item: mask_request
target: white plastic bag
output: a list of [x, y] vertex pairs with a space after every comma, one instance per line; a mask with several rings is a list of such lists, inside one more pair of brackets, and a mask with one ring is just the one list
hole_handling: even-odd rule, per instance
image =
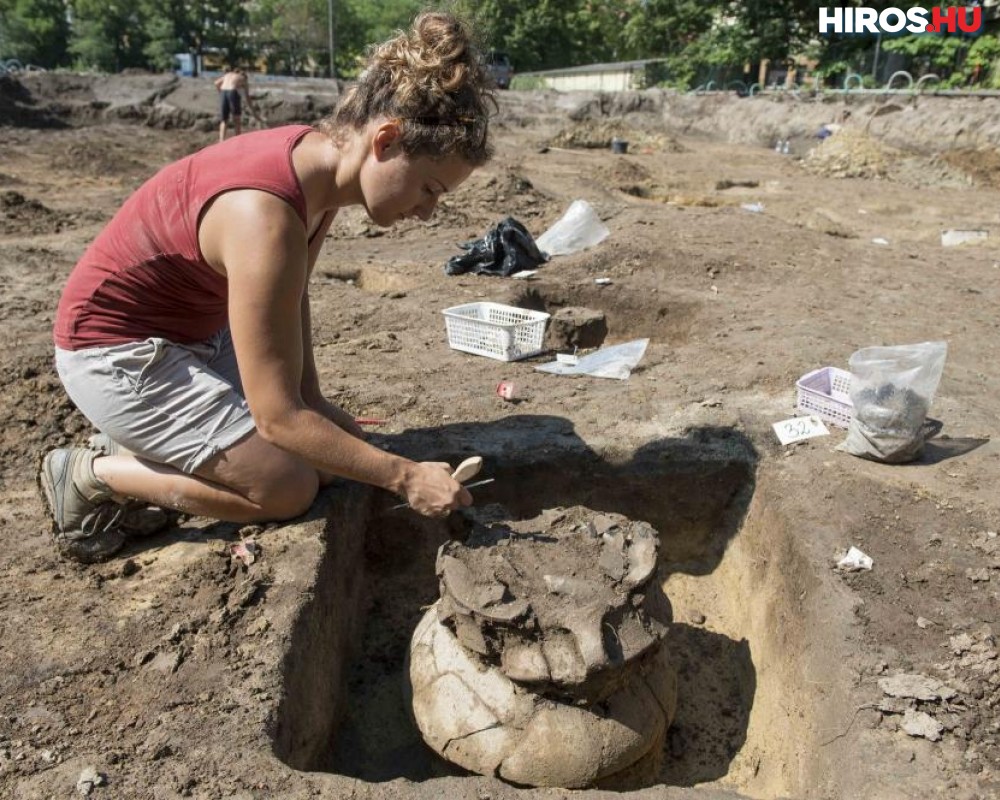
[[585, 375], [622, 380], [628, 379], [633, 368], [637, 365], [644, 355], [649, 339], [645, 338], [603, 348], [584, 356], [580, 356], [575, 364], [567, 363], [558, 359], [538, 366], [535, 370], [561, 375]]
[[610, 235], [608, 228], [603, 224], [590, 204], [582, 200], [575, 200], [562, 217], [540, 236], [536, 239], [535, 243], [539, 250], [551, 256], [572, 254], [598, 244]]
[[837, 448], [854, 455], [888, 463], [903, 463], [916, 460], [924, 449], [926, 417], [941, 377], [947, 352], [947, 342], [938, 341], [899, 346], [864, 348], [851, 355], [849, 362], [852, 375], [850, 396], [855, 409], [845, 441]]

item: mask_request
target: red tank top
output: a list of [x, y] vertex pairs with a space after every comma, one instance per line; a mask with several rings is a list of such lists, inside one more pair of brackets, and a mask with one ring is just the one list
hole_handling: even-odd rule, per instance
[[208, 266], [198, 244], [198, 228], [204, 205], [221, 193], [236, 189], [258, 189], [272, 193], [289, 203], [307, 226], [304, 194], [292, 165], [292, 149], [312, 127], [295, 125], [244, 134], [204, 149], [162, 169], [130, 197], [85, 252], [70, 274], [59, 304], [54, 327], [55, 345], [66, 350], [115, 345], [157, 336], [185, 344], [206, 339], [227, 324], [227, 279]]

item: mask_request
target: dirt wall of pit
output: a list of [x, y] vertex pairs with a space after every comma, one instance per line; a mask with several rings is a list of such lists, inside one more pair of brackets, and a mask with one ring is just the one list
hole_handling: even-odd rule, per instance
[[639, 92], [605, 93], [573, 92], [508, 93], [502, 96], [502, 110], [516, 114], [520, 110], [560, 112], [577, 121], [627, 116], [637, 120], [662, 122], [662, 126], [675, 134], [725, 140], [732, 143], [768, 146], [777, 139], [812, 138], [823, 124], [835, 121], [843, 110], [851, 110], [852, 126], [867, 127], [871, 134], [890, 145], [911, 151], [938, 152], [958, 148], [997, 147], [1000, 143], [1000, 102], [995, 98], [956, 97], [927, 95], [834, 95], [822, 97], [792, 96], [740, 98], [734, 95], [696, 95], [654, 90]]

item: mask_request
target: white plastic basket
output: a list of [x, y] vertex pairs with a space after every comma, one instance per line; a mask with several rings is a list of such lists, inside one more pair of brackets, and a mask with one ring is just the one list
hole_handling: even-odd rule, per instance
[[797, 409], [809, 414], [815, 414], [825, 421], [842, 428], [849, 427], [853, 414], [853, 405], [850, 399], [851, 372], [834, 367], [825, 367], [810, 372], [803, 376], [796, 382], [797, 394]]
[[546, 313], [489, 302], [478, 302], [447, 308], [444, 312], [449, 346], [454, 349], [503, 361], [511, 361], [526, 358], [542, 351], [545, 327], [550, 315]]

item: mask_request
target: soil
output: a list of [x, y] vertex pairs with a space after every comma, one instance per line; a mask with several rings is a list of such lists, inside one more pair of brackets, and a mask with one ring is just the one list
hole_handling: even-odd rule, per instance
[[[354, 208], [339, 216], [311, 285], [317, 366], [330, 397], [357, 415], [385, 419], [373, 441], [411, 456], [452, 461], [481, 452], [496, 483], [473, 491], [478, 503], [501, 502], [527, 519], [547, 509], [577, 505], [649, 522], [661, 535], [661, 566], [674, 616], [666, 641], [680, 661], [677, 717], [669, 733], [661, 785], [629, 795], [646, 798], [991, 798], [1000, 792], [1000, 666], [996, 642], [1000, 573], [1000, 447], [997, 443], [1000, 256], [996, 158], [1000, 126], [988, 103], [944, 97], [851, 99], [852, 118], [890, 164], [846, 178], [803, 167], [817, 128], [838, 117], [842, 102], [645, 93], [611, 95], [504, 92], [496, 127], [498, 157], [449, 197], [433, 221], [377, 230]], [[0, 438], [0, 798], [74, 797], [81, 775], [98, 773], [91, 798], [562, 798], [558, 789], [523, 793], [493, 778], [457, 774], [433, 762], [414, 740], [399, 679], [409, 635], [436, 593], [435, 551], [449, 536], [445, 526], [384, 511], [396, 499], [345, 484], [330, 488], [306, 517], [284, 525], [242, 528], [197, 518], [131, 545], [109, 563], [82, 568], [56, 557], [34, 476], [43, 449], [86, 439], [90, 427], [64, 396], [51, 363], [51, 322], [61, 287], [78, 256], [130, 192], [165, 163], [214, 141], [211, 86], [162, 76], [103, 77], [36, 74], [0, 80], [0, 410], [5, 421]], [[796, 379], [819, 366], [841, 366], [860, 347], [946, 339], [949, 355], [931, 413], [944, 427], [914, 464], [886, 466], [835, 451], [844, 431], [780, 448], [770, 424], [794, 414]], [[605, 313], [608, 345], [648, 336], [646, 355], [627, 381], [559, 377], [533, 370], [552, 353], [509, 364], [448, 349], [440, 310], [480, 299], [541, 308], [585, 307]], [[601, 246], [545, 263], [532, 282], [443, 273], [444, 261], [508, 214], [539, 235], [577, 198], [588, 199], [613, 233]], [[336, 100], [337, 86], [257, 83], [269, 123], [315, 119]], [[563, 130], [609, 122], [631, 144], [627, 155], [551, 142]], [[899, 674], [936, 679], [952, 692], [888, 695], [882, 682]], [[949, 228], [989, 230], [983, 244], [943, 248], [939, 232]], [[833, 566], [851, 544], [874, 558], [872, 571], [842, 573]], [[241, 537], [261, 545], [252, 564], [230, 554]], [[503, 378], [518, 384], [515, 403], [494, 393]], [[773, 152], [778, 138], [792, 140], [792, 156]]]

